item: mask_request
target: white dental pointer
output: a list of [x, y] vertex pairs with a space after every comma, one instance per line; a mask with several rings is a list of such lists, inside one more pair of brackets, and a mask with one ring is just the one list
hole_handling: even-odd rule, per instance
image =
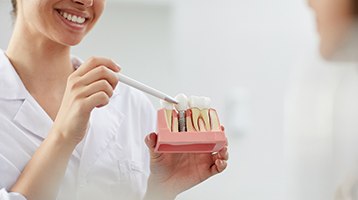
[[120, 73], [116, 73], [116, 75], [120, 82], [124, 83], [132, 87], [147, 93], [151, 95], [164, 100], [170, 103], [177, 104], [179, 103], [172, 97], [160, 91], [146, 85], [131, 78], [124, 75]]

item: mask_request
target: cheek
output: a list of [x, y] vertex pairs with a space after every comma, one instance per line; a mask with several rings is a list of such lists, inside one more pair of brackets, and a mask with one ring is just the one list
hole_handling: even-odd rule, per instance
[[99, 21], [97, 20], [102, 16], [105, 6], [105, 1], [101, 1], [101, 0], [99, 1], [95, 1], [94, 9], [95, 15], [95, 19], [96, 17], [95, 21]]
[[93, 15], [94, 17], [89, 27], [89, 30], [87, 31], [90, 31], [98, 21], [102, 15], [102, 14], [104, 10], [105, 5], [105, 1], [104, 1], [98, 0], [100, 1], [95, 1], [94, 4]]

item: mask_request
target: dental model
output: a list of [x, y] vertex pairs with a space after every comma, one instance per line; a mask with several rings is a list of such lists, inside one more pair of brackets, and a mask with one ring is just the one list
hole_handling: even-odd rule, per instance
[[217, 113], [216, 110], [211, 108], [210, 110], [209, 108], [209, 114], [211, 126], [211, 131], [220, 131], [222, 130], [222, 126], [220, 124], [219, 118]]
[[217, 131], [221, 131], [221, 127], [218, 116], [216, 110], [211, 108], [211, 99], [207, 97], [192, 96], [188, 99], [186, 95], [180, 94], [175, 97], [175, 100], [179, 103], [173, 107], [173, 104], [163, 101], [160, 102], [164, 111], [166, 122], [168, 129], [172, 132], [200, 132]]
[[179, 104], [174, 106], [169, 103], [161, 102], [162, 106], [162, 109], [158, 110], [157, 131], [158, 136], [154, 151], [158, 153], [214, 153], [218, 152], [227, 145], [227, 140], [223, 126], [221, 126], [216, 110], [211, 107], [211, 100], [207, 97], [203, 97], [193, 96], [188, 99], [184, 94], [178, 94], [174, 100]]
[[[207, 130], [209, 131], [210, 129], [211, 128], [207, 129], [205, 121], [209, 121], [207, 120], [205, 120], [202, 116], [202, 110], [206, 109], [205, 108], [205, 99], [202, 97], [195, 96], [191, 96], [189, 100], [189, 104], [192, 116], [192, 121], [194, 125], [195, 130], [203, 132]], [[207, 114], [206, 116], [208, 116]], [[205, 111], [204, 112], [205, 114]]]
[[172, 118], [171, 131], [174, 132], [179, 132], [179, 127], [178, 116], [178, 112], [175, 110], [173, 110], [172, 113]]
[[175, 112], [173, 104], [166, 102], [168, 101], [161, 100], [160, 103], [162, 107], [165, 111], [165, 116], [168, 127], [169, 128], [172, 130], [172, 124], [173, 116], [173, 112]]
[[185, 132], [187, 131], [186, 124], [186, 111], [188, 108], [188, 99], [186, 95], [182, 94], [178, 94], [175, 98], [178, 103], [178, 104], [175, 105], [175, 107], [177, 110], [179, 114], [178, 123], [179, 128], [179, 132]]

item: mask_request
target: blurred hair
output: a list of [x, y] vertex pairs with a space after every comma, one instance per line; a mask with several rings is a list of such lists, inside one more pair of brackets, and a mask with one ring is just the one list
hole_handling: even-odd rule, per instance
[[12, 13], [15, 17], [17, 14], [17, 0], [11, 0], [12, 5], [13, 7]]
[[353, 13], [355, 17], [358, 17], [358, 0], [352, 0], [353, 2], [352, 1], [353, 9]]

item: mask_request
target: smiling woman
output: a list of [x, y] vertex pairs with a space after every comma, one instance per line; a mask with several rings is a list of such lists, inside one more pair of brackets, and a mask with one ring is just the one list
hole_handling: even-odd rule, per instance
[[120, 83], [116, 75], [121, 67], [109, 58], [91, 57], [84, 62], [70, 55], [71, 47], [80, 43], [95, 25], [104, 11], [105, 0], [12, 0], [13, 14], [16, 18], [13, 32], [7, 50], [0, 52], [0, 198], [10, 200], [26, 199], [33, 200], [104, 199], [108, 200], [115, 199], [173, 199], [180, 193], [225, 170], [228, 158], [227, 147], [216, 154], [165, 154], [153, 153], [157, 137], [156, 133], [152, 133], [155, 128], [156, 113], [147, 98], [140, 92]]

